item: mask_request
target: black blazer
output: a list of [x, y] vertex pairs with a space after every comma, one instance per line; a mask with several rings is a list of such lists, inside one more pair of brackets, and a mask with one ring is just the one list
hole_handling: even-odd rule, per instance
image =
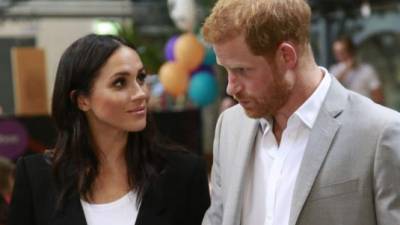
[[[204, 161], [191, 153], [179, 151], [169, 151], [166, 158], [167, 160], [166, 167], [156, 181], [152, 183], [145, 192], [138, 214], [135, 225], [200, 225], [204, 214], [209, 206], [210, 202], [208, 183]], [[10, 207], [10, 212], [9, 225], [86, 225], [86, 222], [80, 201], [80, 197], [77, 191], [67, 200], [64, 208], [56, 210], [55, 206], [56, 192], [54, 184], [50, 165], [45, 159], [43, 155], [35, 155], [22, 158], [17, 162], [16, 178], [12, 200]]]

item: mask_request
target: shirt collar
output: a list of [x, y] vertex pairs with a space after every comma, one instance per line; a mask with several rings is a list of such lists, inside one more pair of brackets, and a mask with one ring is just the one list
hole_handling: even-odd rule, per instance
[[[300, 119], [307, 127], [311, 129], [315, 122], [323, 102], [327, 94], [330, 85], [332, 80], [330, 75], [326, 69], [322, 67], [318, 67], [323, 71], [323, 78], [316, 89], [312, 94], [295, 112], [291, 117], [295, 115], [300, 118]], [[265, 119], [264, 117], [259, 119], [261, 131], [264, 133], [266, 129], [271, 126], [272, 122], [272, 118]]]
[[321, 67], [320, 68], [323, 73], [323, 78], [317, 88], [307, 100], [296, 110], [294, 114], [298, 116], [308, 128], [312, 128], [315, 122], [321, 107], [329, 89], [329, 87], [331, 83], [331, 77], [327, 70], [325, 68]]

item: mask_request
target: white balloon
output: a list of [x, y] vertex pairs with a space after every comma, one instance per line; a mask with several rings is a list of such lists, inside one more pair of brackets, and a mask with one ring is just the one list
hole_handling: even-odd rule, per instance
[[179, 29], [183, 31], [192, 31], [194, 27], [196, 20], [196, 8], [195, 1], [193, 0], [167, 0], [169, 12], [169, 14], [175, 25]]

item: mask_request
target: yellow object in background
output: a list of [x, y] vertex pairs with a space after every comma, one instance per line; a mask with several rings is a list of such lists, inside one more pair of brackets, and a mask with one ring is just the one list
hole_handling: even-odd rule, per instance
[[175, 61], [179, 63], [188, 69], [188, 71], [194, 70], [196, 68], [203, 62], [204, 57], [205, 53], [205, 49], [203, 45], [201, 44], [193, 33], [187, 33], [180, 35], [176, 41], [174, 48], [174, 51]]
[[12, 64], [14, 87], [15, 115], [48, 115], [49, 113], [47, 103], [47, 97], [45, 63], [45, 54], [42, 49], [27, 47], [18, 47], [12, 49]]
[[161, 67], [159, 71], [159, 78], [165, 90], [165, 91], [174, 96], [178, 96], [183, 95], [185, 94], [188, 86], [189, 78], [189, 73], [187, 69], [181, 64], [176, 62], [165, 62]]

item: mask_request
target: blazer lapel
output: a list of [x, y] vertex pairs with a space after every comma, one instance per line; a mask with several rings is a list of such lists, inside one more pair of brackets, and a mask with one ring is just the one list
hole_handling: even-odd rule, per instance
[[80, 197], [78, 193], [76, 192], [67, 200], [63, 208], [59, 210], [56, 210], [55, 215], [51, 224], [56, 225], [68, 225], [72, 224], [77, 225], [87, 225], [82, 206], [80, 201]]
[[167, 180], [167, 175], [165, 171], [161, 173], [159, 179], [155, 183], [151, 184], [145, 194], [141, 203], [135, 225], [158, 224], [163, 224], [168, 220], [164, 216], [167, 210], [165, 203], [166, 202], [165, 195], [165, 189], [168, 184], [166, 184]]
[[259, 124], [257, 120], [250, 119], [246, 119], [246, 122], [238, 129], [242, 129], [242, 132], [240, 132], [239, 143], [237, 147], [234, 152], [236, 152], [234, 162], [234, 166], [235, 170], [232, 174], [231, 180], [230, 184], [232, 184], [231, 190], [228, 197], [230, 205], [227, 205], [226, 208], [231, 208], [235, 214], [235, 218], [232, 222], [235, 224], [240, 224], [242, 211], [244, 185], [245, 181], [244, 180], [248, 167], [250, 156], [254, 146], [256, 134], [257, 134]]
[[322, 166], [325, 158], [330, 149], [331, 144], [341, 124], [335, 119], [343, 110], [347, 100], [347, 92], [332, 76], [332, 81], [331, 85], [317, 119], [311, 132], [309, 139], [300, 168], [295, 187], [292, 203], [289, 221], [289, 225], [295, 225], [303, 208], [308, 196]]

